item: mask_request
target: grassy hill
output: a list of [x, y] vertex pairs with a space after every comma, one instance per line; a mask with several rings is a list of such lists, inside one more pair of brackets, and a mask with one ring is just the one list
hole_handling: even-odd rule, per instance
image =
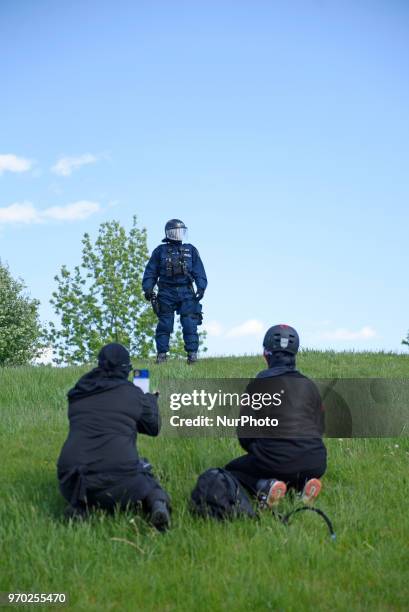
[[[0, 369], [0, 442], [1, 448], [0, 481], [1, 486], [0, 525], [1, 558], [0, 591], [68, 592], [71, 607], [78, 610], [285, 610], [407, 610], [409, 598], [407, 575], [409, 564], [409, 514], [406, 507], [409, 490], [409, 439], [328, 439], [329, 467], [318, 506], [330, 514], [337, 532], [337, 542], [331, 542], [324, 525], [313, 513], [298, 517], [288, 529], [265, 513], [259, 522], [246, 520], [220, 524], [194, 519], [188, 511], [188, 497], [198, 474], [208, 467], [222, 465], [241, 452], [235, 439], [148, 439], [140, 436], [140, 452], [152, 461], [157, 476], [173, 497], [173, 529], [163, 536], [153, 531], [141, 518], [130, 514], [111, 518], [98, 513], [86, 524], [66, 525], [61, 518], [65, 504], [58, 491], [55, 472], [56, 459], [67, 432], [65, 394], [85, 368], [25, 368]], [[408, 377], [408, 356], [391, 354], [302, 352], [299, 361], [300, 370], [312, 377]], [[260, 357], [234, 357], [204, 360], [192, 369], [181, 362], [173, 362], [159, 368], [140, 362], [134, 365], [151, 367], [153, 386], [160, 387], [164, 379], [194, 377], [249, 377], [264, 367]]]

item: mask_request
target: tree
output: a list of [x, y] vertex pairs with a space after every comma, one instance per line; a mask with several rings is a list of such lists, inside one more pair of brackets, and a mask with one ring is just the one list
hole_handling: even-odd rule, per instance
[[119, 342], [127, 346], [132, 354], [146, 357], [153, 351], [153, 330], [157, 319], [150, 306], [145, 300], [142, 292], [141, 281], [148, 254], [146, 230], [138, 228], [135, 216], [129, 233], [116, 221], [105, 222], [100, 225], [97, 238], [93, 244], [88, 233], [83, 235], [81, 264], [76, 266], [71, 273], [64, 264], [55, 278], [58, 286], [50, 301], [54, 308], [56, 315], [60, 317], [60, 328], [50, 322], [47, 337], [54, 350], [54, 362], [59, 363], [80, 364], [93, 360], [102, 345], [112, 341]]
[[19, 365], [27, 364], [38, 356], [41, 349], [41, 329], [38, 312], [39, 301], [30, 298], [26, 291], [26, 286], [21, 279], [13, 279], [7, 266], [3, 265], [0, 260], [0, 366]]

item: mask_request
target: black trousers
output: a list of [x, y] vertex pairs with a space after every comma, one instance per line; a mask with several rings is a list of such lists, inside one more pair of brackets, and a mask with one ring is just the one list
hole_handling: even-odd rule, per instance
[[117, 507], [123, 510], [127, 508], [136, 509], [142, 505], [144, 512], [150, 512], [154, 501], [163, 501], [170, 507], [169, 495], [164, 491], [153, 475], [147, 471], [137, 471], [125, 474], [106, 473], [92, 474], [85, 473], [81, 470], [75, 469], [68, 473], [60, 475], [60, 491], [65, 498], [73, 507], [86, 509], [99, 508], [111, 512]]
[[326, 465], [318, 465], [312, 469], [304, 469], [292, 472], [285, 472], [273, 468], [269, 469], [265, 466], [260, 464], [254, 455], [248, 454], [235, 459], [226, 465], [225, 469], [231, 472], [248, 491], [255, 495], [258, 491], [257, 482], [262, 479], [275, 479], [284, 481], [288, 487], [301, 491], [305, 485], [306, 481], [312, 478], [319, 478], [325, 473]]

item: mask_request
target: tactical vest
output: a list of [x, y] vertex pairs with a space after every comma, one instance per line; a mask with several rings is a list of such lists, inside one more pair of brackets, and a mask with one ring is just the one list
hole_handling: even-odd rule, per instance
[[180, 245], [175, 245], [167, 244], [166, 247], [165, 264], [167, 277], [172, 277], [178, 275], [184, 275], [190, 278], [191, 274], [190, 274], [192, 258], [192, 253], [189, 247], [182, 244]]

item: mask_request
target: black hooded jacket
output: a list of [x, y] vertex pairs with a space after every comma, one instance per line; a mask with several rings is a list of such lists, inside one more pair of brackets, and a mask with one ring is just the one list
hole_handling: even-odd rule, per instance
[[270, 397], [278, 393], [283, 400], [279, 406], [269, 406], [256, 412], [250, 408], [241, 409], [241, 416], [250, 415], [258, 419], [266, 417], [278, 419], [278, 427], [239, 427], [238, 432], [239, 441], [243, 449], [255, 456], [262, 467], [273, 472], [290, 473], [326, 466], [326, 449], [322, 439], [324, 431], [324, 415], [320, 394], [314, 382], [295, 369], [295, 356], [275, 352], [271, 359], [270, 367], [260, 373], [247, 387], [248, 395], [269, 393]]
[[99, 356], [99, 366], [81, 378], [68, 394], [69, 433], [61, 451], [58, 461], [58, 472], [59, 478], [76, 469], [84, 473], [114, 472], [118, 473], [131, 471], [139, 467], [139, 459], [136, 447], [137, 432], [153, 436], [158, 435], [160, 428], [160, 418], [157, 397], [149, 393], [144, 394], [140, 389], [127, 380], [130, 371], [129, 354], [123, 346], [114, 343], [104, 347]]

